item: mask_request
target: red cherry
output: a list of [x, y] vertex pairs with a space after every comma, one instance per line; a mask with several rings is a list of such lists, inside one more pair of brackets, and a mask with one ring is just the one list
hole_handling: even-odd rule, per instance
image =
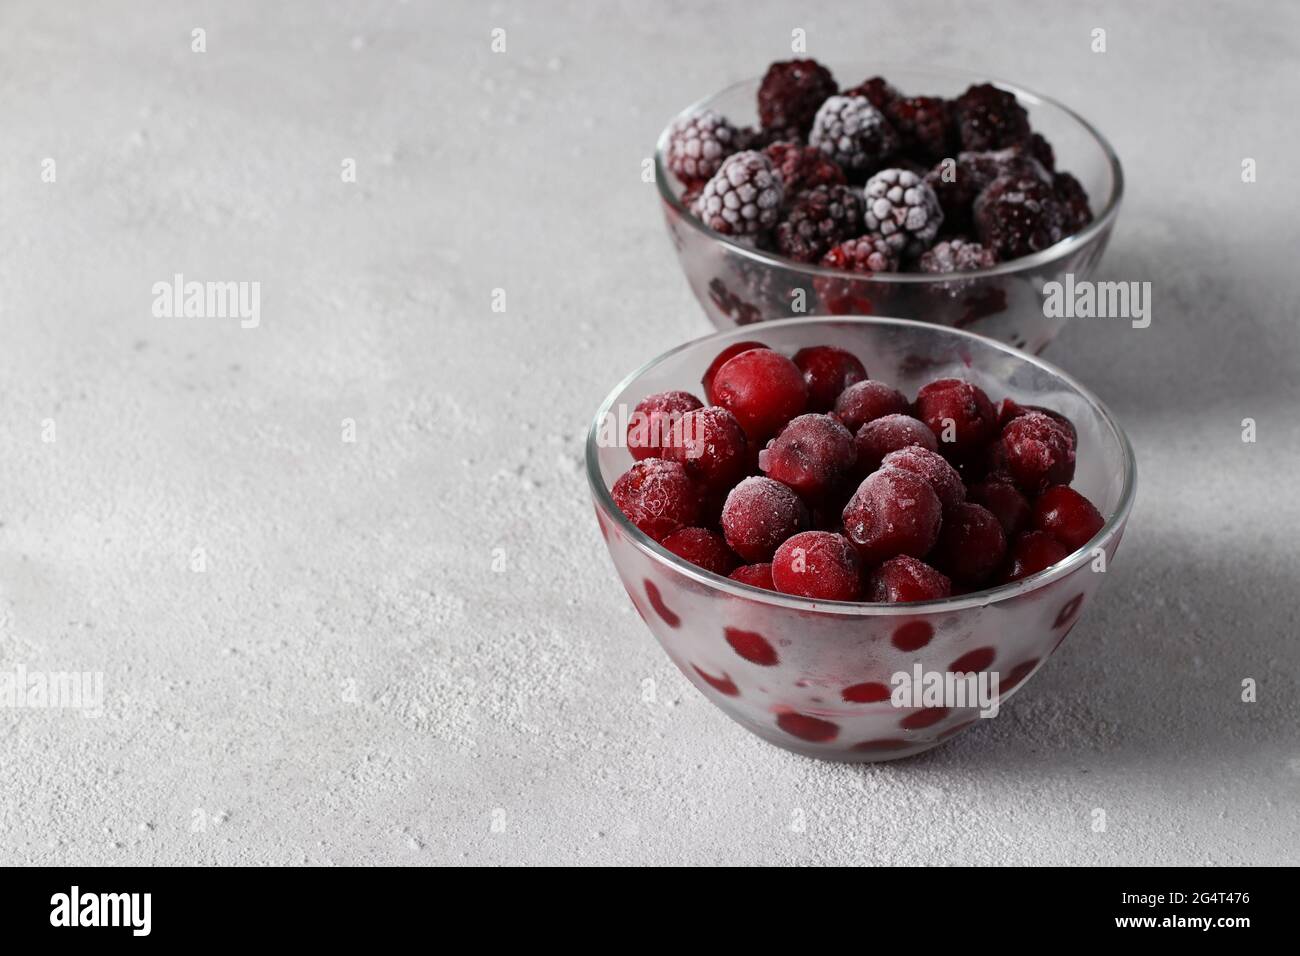
[[845, 350], [831, 346], [815, 346], [801, 349], [793, 357], [793, 362], [801, 370], [808, 389], [808, 406], [811, 410], [821, 412], [829, 411], [835, 404], [836, 400], [846, 388], [867, 379], [867, 372], [860, 359]]
[[892, 414], [907, 414], [910, 409], [909, 403], [902, 393], [877, 380], [868, 380], [849, 386], [836, 398], [833, 414], [842, 421], [851, 432], [855, 433], [867, 422]]
[[946, 670], [953, 673], [980, 673], [988, 669], [995, 657], [995, 649], [991, 647], [981, 647], [964, 654], [950, 664]]
[[946, 509], [965, 501], [966, 489], [959, 474], [948, 461], [936, 452], [919, 445], [913, 445], [888, 453], [882, 460], [881, 467], [894, 468], [914, 473], [928, 481]]
[[842, 699], [847, 702], [856, 703], [869, 703], [885, 701], [891, 699], [891, 690], [887, 685], [879, 682], [865, 682], [844, 688], [841, 693]]
[[841, 535], [823, 531], [809, 531], [792, 536], [777, 549], [772, 562], [773, 580], [779, 592], [823, 600], [856, 601], [861, 593], [860, 563], [857, 554], [850, 542]]
[[727, 696], [739, 696], [740, 692], [736, 685], [725, 673], [720, 677], [714, 677], [703, 670], [697, 665], [692, 664], [693, 668], [698, 675], [711, 686], [721, 693]]
[[867, 475], [879, 468], [884, 458], [892, 452], [915, 446], [931, 451], [936, 451], [938, 446], [934, 435], [923, 422], [904, 414], [892, 414], [869, 421], [860, 428], [855, 438], [859, 474]]
[[637, 404], [629, 422], [626, 438], [627, 447], [635, 459], [642, 460], [651, 457], [673, 457], [662, 454], [664, 447], [668, 442], [671, 429], [674, 423], [682, 414], [702, 407], [702, 403], [695, 396], [683, 391], [669, 391], [648, 396]]
[[681, 464], [657, 458], [648, 458], [635, 464], [615, 482], [611, 492], [614, 501], [626, 517], [646, 535], [658, 541], [682, 527], [696, 524], [700, 514], [700, 492]]
[[[911, 557], [901, 556], [883, 562], [868, 576], [865, 589], [866, 600], [879, 603], [904, 603], [942, 599], [951, 596], [951, 583], [947, 577], [923, 562]], [[899, 642], [899, 634], [895, 633], [894, 644], [904, 650], [913, 650], [922, 645], [903, 647]]]
[[779, 431], [781, 427], [805, 410], [807, 403], [807, 389], [802, 373], [790, 359], [769, 349], [751, 349], [730, 359], [719, 368], [712, 383], [712, 392], [716, 403], [732, 412], [748, 436], [756, 440], [764, 440]]
[[1070, 550], [1043, 531], [1032, 530], [1021, 534], [1014, 543], [1011, 549], [1011, 564], [1007, 572], [1007, 581], [1015, 581], [1037, 573], [1065, 558], [1070, 554]]
[[758, 563], [738, 567], [729, 576], [734, 580], [755, 587], [776, 591], [772, 578], [771, 563]]
[[837, 737], [840, 728], [835, 723], [815, 717], [793, 712], [778, 714], [777, 725], [787, 733], [803, 740], [815, 743], [828, 743]]
[[749, 461], [745, 434], [736, 418], [724, 408], [710, 406], [683, 413], [673, 424], [664, 457], [679, 462], [702, 487], [710, 491], [720, 492], [730, 488], [746, 473]]
[[663, 600], [658, 588], [652, 581], [646, 578], [643, 582], [646, 593], [652, 607], [663, 621], [671, 628], [678, 628], [681, 623], [680, 617], [667, 607]]
[[716, 404], [712, 390], [713, 382], [718, 370], [729, 360], [739, 354], [752, 349], [765, 349], [769, 347], [759, 342], [749, 341], [732, 344], [720, 352], [710, 364], [701, 381], [706, 400], [711, 404]]
[[665, 537], [661, 543], [667, 550], [704, 569], [723, 576], [730, 574], [737, 564], [737, 559], [728, 547], [722, 536], [716, 532], [698, 527], [687, 527], [679, 530]]
[[969, 486], [967, 493], [968, 500], [987, 508], [998, 519], [1009, 541], [1028, 525], [1031, 515], [1031, 511], [1028, 501], [1009, 481], [989, 480]]
[[889, 469], [875, 472], [863, 481], [843, 511], [845, 533], [858, 550], [865, 564], [872, 565], [899, 555], [924, 556], [938, 540], [943, 511], [936, 493], [925, 479], [906, 471]]
[[906, 623], [897, 628], [892, 635], [892, 643], [898, 649], [905, 652], [913, 652], [927, 646], [933, 638], [934, 634], [932, 625], [922, 620], [914, 620]]
[[758, 456], [759, 467], [769, 477], [786, 485], [807, 499], [814, 500], [822, 498], [839, 487], [851, 472], [856, 462], [856, 450], [853, 436], [837, 419], [825, 414], [804, 414], [789, 422]]
[[1039, 663], [1038, 659], [1034, 658], [1015, 666], [1004, 679], [999, 680], [999, 696], [1008, 692], [1032, 673]]
[[962, 503], [946, 510], [940, 535], [931, 558], [934, 564], [959, 583], [971, 586], [982, 584], [1001, 566], [1006, 555], [1007, 545], [1005, 533], [997, 518], [988, 509], [974, 503]]
[[915, 416], [924, 422], [939, 440], [939, 445], [946, 457], [967, 458], [988, 443], [996, 433], [997, 413], [987, 396], [977, 385], [958, 379], [949, 378], [933, 381], [919, 390], [915, 404]]
[[1036, 528], [1047, 533], [1071, 550], [1075, 550], [1087, 544], [1104, 527], [1104, 518], [1087, 498], [1068, 486], [1058, 485], [1046, 489], [1034, 503], [1033, 522]]
[[730, 627], [726, 627], [723, 632], [726, 640], [739, 656], [759, 666], [776, 666], [779, 662], [779, 656], [770, 643], [760, 633]]
[[1030, 411], [1013, 419], [1004, 429], [999, 442], [1000, 457], [1007, 472], [1022, 491], [1035, 496], [1053, 484], [1068, 485], [1073, 478], [1075, 467], [1075, 451], [1073, 439], [1065, 428], [1052, 418], [1042, 413]]
[[807, 509], [801, 499], [787, 486], [766, 477], [750, 477], [741, 481], [729, 494], [722, 511], [721, 522], [728, 545], [743, 559], [750, 562], [769, 561], [776, 549], [783, 541], [807, 527], [809, 520]]

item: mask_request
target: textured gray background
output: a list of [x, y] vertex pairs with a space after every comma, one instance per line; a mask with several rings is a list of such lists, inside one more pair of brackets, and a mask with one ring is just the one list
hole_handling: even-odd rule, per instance
[[[107, 713], [0, 710], [0, 861], [8, 863], [1122, 863], [1300, 862], [1300, 755], [1296, 636], [1298, 367], [1295, 173], [1300, 13], [1294, 5], [955, 3], [731, 4], [455, 3], [9, 2], [0, 7], [0, 384], [0, 666], [103, 671]], [[664, 122], [684, 104], [787, 55], [791, 28], [807, 29], [811, 54], [830, 60], [926, 60], [1021, 81], [1073, 105], [1105, 130], [1126, 164], [1129, 192], [1103, 273], [1155, 284], [1153, 326], [1075, 322], [1046, 354], [1093, 386], [1126, 423], [1141, 459], [1140, 498], [1110, 580], [1062, 650], [998, 720], [901, 766], [847, 767], [807, 761], [766, 746], [720, 715], [672, 669], [630, 607], [600, 545], [580, 465], [587, 418], [620, 375], [668, 347], [710, 331], [679, 273], [640, 165]], [[151, 316], [152, 283], [172, 276], [262, 281], [262, 328]], [[1259, 681], [1259, 703], [1238, 702], [1242, 677]], [[1239, 182], [1243, 156], [1258, 159], [1259, 183]], [[489, 52], [491, 28], [507, 29], [508, 53]], [[1239, 441], [1244, 416], [1258, 419], [1258, 444]], [[208, 53], [189, 52], [193, 27], [207, 28]], [[342, 158], [357, 158], [359, 182], [340, 182]], [[1108, 29], [1108, 53], [1089, 52], [1095, 26]], [[43, 158], [57, 159], [57, 183], [40, 182]], [[507, 289], [507, 313], [488, 309], [495, 287]], [[357, 443], [340, 441], [342, 419], [357, 420]], [[208, 572], [190, 571], [193, 548], [206, 549]], [[643, 679], [658, 682], [657, 703], [642, 702]], [[1108, 812], [1106, 833], [1089, 828], [1096, 807]], [[40, 441], [43, 420], [55, 420], [57, 441]]]

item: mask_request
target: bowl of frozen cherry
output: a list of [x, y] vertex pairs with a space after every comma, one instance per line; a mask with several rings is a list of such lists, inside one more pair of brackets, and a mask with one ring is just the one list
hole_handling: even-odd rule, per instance
[[714, 334], [671, 350], [619, 383], [598, 410], [587, 441], [587, 468], [601, 534], [633, 605], [676, 666], [715, 705], [762, 739], [811, 757], [866, 762], [912, 756], [949, 739], [991, 712], [971, 699], [898, 694], [903, 673], [938, 687], [950, 676], [984, 680], [1000, 704], [1026, 684], [1078, 622], [1110, 567], [1133, 502], [1136, 474], [1133, 452], [1121, 427], [1095, 397], [1065, 373], [1024, 352], [972, 333], [912, 320], [821, 317], [783, 320]]
[[827, 66], [805, 59], [773, 63], [762, 77], [735, 84], [683, 111], [665, 129], [657, 142], [656, 177], [666, 223], [690, 287], [716, 328], [815, 314], [886, 315], [966, 328], [1037, 354], [1059, 332], [1066, 318], [1044, 314], [1043, 286], [1050, 282], [1088, 279], [1104, 250], [1118, 214], [1123, 183], [1119, 159], [1101, 134], [1071, 109], [1044, 96], [986, 77], [939, 69], [895, 66]]

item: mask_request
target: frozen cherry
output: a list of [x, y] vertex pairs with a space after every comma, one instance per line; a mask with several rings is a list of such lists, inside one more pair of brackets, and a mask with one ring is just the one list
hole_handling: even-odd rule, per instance
[[937, 451], [937, 444], [934, 433], [922, 422], [906, 414], [891, 414], [865, 423], [857, 432], [856, 441], [859, 474], [868, 474], [877, 469], [889, 453], [915, 445], [931, 451]]
[[777, 718], [777, 723], [780, 728], [791, 735], [813, 743], [827, 743], [834, 740], [838, 734], [840, 728], [835, 723], [813, 716], [792, 712], [780, 714]]
[[698, 398], [685, 391], [669, 391], [648, 396], [636, 405], [628, 427], [626, 438], [627, 447], [635, 459], [640, 460], [651, 457], [663, 457], [663, 448], [668, 439], [673, 424], [682, 414], [703, 407]]
[[745, 475], [749, 464], [746, 436], [736, 418], [724, 408], [709, 406], [684, 413], [674, 422], [663, 457], [682, 463], [691, 476], [706, 490], [723, 493]]
[[823, 497], [841, 485], [854, 468], [856, 457], [854, 437], [836, 418], [825, 414], [804, 414], [790, 421], [758, 456], [759, 467], [767, 476], [788, 486], [808, 500], [815, 500]]
[[739, 567], [730, 573], [731, 579], [754, 587], [776, 591], [772, 576], [772, 568], [770, 563], [757, 563]]
[[713, 360], [704, 374], [701, 382], [706, 401], [712, 404], [716, 403], [713, 394], [713, 382], [719, 369], [729, 360], [739, 354], [752, 349], [767, 349], [768, 347], [762, 343], [751, 341], [747, 341], [733, 344], [721, 351]]
[[919, 390], [915, 404], [915, 415], [927, 424], [937, 438], [946, 457], [965, 458], [982, 448], [996, 435], [997, 413], [987, 395], [977, 386], [959, 379], [948, 378], [934, 381], [924, 386]]
[[1047, 533], [1072, 551], [1084, 546], [1103, 528], [1104, 520], [1100, 513], [1087, 498], [1068, 486], [1059, 485], [1047, 488], [1034, 503], [1033, 522], [1036, 528]]
[[783, 484], [766, 477], [749, 477], [738, 483], [728, 496], [723, 508], [721, 522], [728, 545], [743, 559], [750, 562], [769, 561], [780, 543], [808, 526], [809, 516], [805, 505], [795, 492]]
[[968, 500], [987, 508], [998, 519], [1008, 540], [1012, 540], [1029, 523], [1031, 512], [1029, 503], [1016, 487], [1008, 481], [992, 479], [969, 486], [967, 493]]
[[814, 411], [823, 412], [831, 410], [840, 394], [848, 387], [867, 379], [867, 372], [860, 359], [845, 350], [831, 346], [815, 346], [799, 350], [793, 357], [793, 362], [801, 370], [808, 389], [808, 408]]
[[1011, 563], [1006, 573], [1007, 580], [1014, 581], [1037, 573], [1070, 555], [1070, 550], [1044, 531], [1033, 530], [1021, 534], [1015, 541], [1011, 549]]
[[938, 542], [931, 556], [932, 562], [958, 583], [966, 585], [979, 585], [989, 578], [1001, 565], [1006, 555], [1007, 545], [1005, 533], [999, 521], [992, 512], [978, 504], [964, 502], [946, 509]]
[[1074, 442], [1067, 429], [1053, 418], [1041, 412], [1030, 411], [1011, 420], [1004, 428], [999, 444], [1003, 466], [1019, 488], [1028, 494], [1035, 495], [1054, 484], [1068, 485], [1073, 478], [1075, 467], [1075, 453]]
[[736, 566], [737, 560], [721, 535], [714, 531], [697, 527], [685, 527], [665, 536], [661, 543], [667, 550], [700, 567], [719, 575], [728, 575]]
[[779, 662], [779, 655], [766, 638], [757, 632], [730, 627], [725, 627], [724, 637], [733, 650], [741, 657], [760, 666], [776, 666]]
[[938, 538], [942, 517], [941, 503], [928, 481], [911, 472], [894, 469], [883, 469], [872, 474], [863, 481], [843, 511], [845, 533], [855, 546], [866, 565], [873, 565], [899, 555], [922, 557], [932, 548]]
[[852, 544], [841, 535], [823, 531], [808, 531], [790, 537], [778, 548], [772, 561], [773, 580], [779, 592], [823, 600], [856, 601], [861, 592], [860, 562]]
[[700, 511], [700, 493], [683, 466], [678, 463], [659, 458], [648, 458], [635, 464], [614, 483], [611, 493], [616, 504], [627, 518], [645, 534], [658, 541], [682, 527], [696, 524]]
[[[926, 563], [911, 557], [901, 556], [884, 562], [867, 576], [865, 591], [865, 599], [872, 602], [885, 603], [903, 603], [943, 599], [951, 595], [951, 583], [947, 577]], [[917, 645], [902, 648], [909, 651]]]
[[1051, 417], [1066, 429], [1077, 446], [1078, 435], [1077, 430], [1072, 421], [1064, 415], [1051, 409], [1035, 405], [1023, 406], [1008, 398], [1004, 398], [998, 406], [998, 421], [1000, 430], [1013, 419], [1021, 416], [1031, 411], [1036, 411]]
[[759, 441], [773, 435], [790, 420], [803, 412], [807, 403], [807, 388], [801, 371], [789, 358], [769, 349], [751, 349], [728, 360], [718, 371], [712, 383], [714, 401], [734, 414], [748, 436]]
[[915, 473], [928, 481], [946, 509], [965, 501], [966, 489], [958, 472], [942, 456], [928, 448], [917, 445], [890, 452], [882, 460], [882, 467], [890, 467]]
[[855, 434], [866, 422], [889, 415], [909, 413], [910, 406], [905, 396], [900, 392], [879, 381], [867, 380], [847, 387], [835, 401], [833, 414], [842, 421], [849, 430]]

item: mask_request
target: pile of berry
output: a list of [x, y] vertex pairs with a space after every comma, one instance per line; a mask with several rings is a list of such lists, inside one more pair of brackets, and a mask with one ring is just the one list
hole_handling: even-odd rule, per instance
[[921, 387], [914, 402], [879, 380], [871, 380], [858, 357], [831, 345], [803, 348], [790, 358], [755, 341], [732, 345], [717, 356], [701, 381], [708, 406], [686, 391], [652, 394], [637, 405], [625, 437], [636, 462], [612, 487], [614, 502], [637, 527], [675, 554], [709, 571], [761, 588], [823, 600], [885, 602], [929, 601], [1011, 581], [1039, 572], [1086, 544], [1103, 528], [1103, 517], [1087, 499], [1069, 486], [1075, 471], [1076, 430], [1064, 416], [1004, 399], [996, 406], [979, 387], [957, 378], [939, 379]]
[[714, 231], [802, 263], [815, 263], [861, 275], [884, 271], [947, 273], [983, 268], [1048, 248], [1093, 221], [1085, 190], [1071, 173], [1056, 170], [1052, 146], [1030, 128], [1027, 113], [1012, 94], [988, 83], [972, 86], [955, 99], [904, 95], [879, 76], [842, 91], [828, 69], [811, 59], [772, 63], [758, 91], [759, 129], [738, 128], [714, 111], [699, 111], [676, 122], [670, 132], [666, 164], [685, 187], [683, 198], [694, 216]]

